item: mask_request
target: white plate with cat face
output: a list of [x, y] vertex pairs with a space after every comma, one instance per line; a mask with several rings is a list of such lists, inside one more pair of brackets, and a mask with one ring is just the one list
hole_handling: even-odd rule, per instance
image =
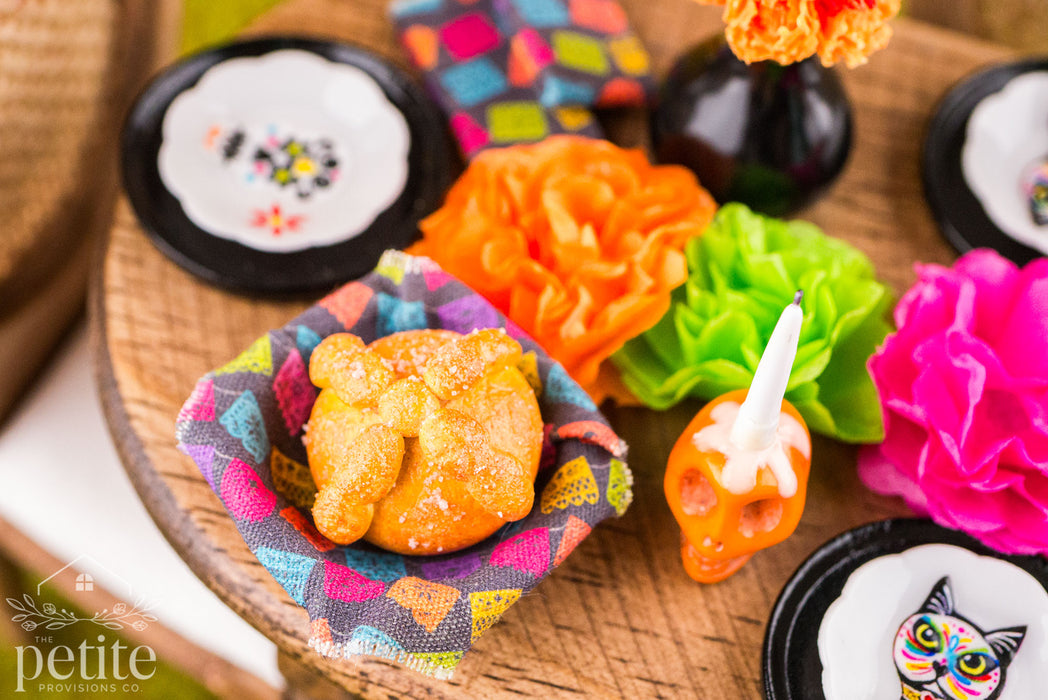
[[1022, 700], [1040, 697], [1048, 651], [1048, 562], [1038, 557], [1003, 557], [963, 534], [941, 528], [926, 520], [894, 520], [865, 526], [843, 534], [820, 549], [795, 573], [776, 603], [764, 645], [765, 697], [777, 700], [897, 700]]
[[406, 75], [368, 52], [349, 45], [295, 38], [268, 38], [220, 47], [183, 60], [167, 70], [148, 87], [131, 111], [124, 133], [123, 154], [125, 186], [139, 219], [161, 249], [184, 267], [216, 284], [245, 290], [278, 292], [323, 289], [371, 270], [383, 250], [407, 245], [417, 234], [417, 220], [436, 207], [451, 177], [451, 154], [440, 113]]
[[842, 593], [829, 608], [819, 629], [818, 647], [823, 669], [823, 689], [826, 700], [874, 700], [898, 693], [952, 700], [975, 700], [1036, 698], [1044, 682], [1043, 674], [1048, 653], [1048, 592], [1031, 574], [1007, 561], [978, 555], [965, 548], [944, 544], [927, 544], [867, 562], [850, 575]]

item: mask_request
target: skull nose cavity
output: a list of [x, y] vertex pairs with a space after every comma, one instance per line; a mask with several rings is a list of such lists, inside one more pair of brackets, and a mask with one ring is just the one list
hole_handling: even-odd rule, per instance
[[679, 484], [681, 510], [688, 516], [705, 516], [716, 506], [718, 501], [715, 491], [706, 476], [696, 469], [688, 469], [681, 477]]
[[770, 532], [778, 526], [783, 519], [784, 505], [782, 498], [769, 498], [759, 500], [746, 504], [742, 509], [739, 528], [740, 533], [746, 537], [752, 537], [758, 533]]

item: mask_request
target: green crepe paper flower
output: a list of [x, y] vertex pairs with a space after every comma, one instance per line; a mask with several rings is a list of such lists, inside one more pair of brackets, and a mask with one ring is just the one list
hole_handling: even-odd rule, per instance
[[748, 387], [765, 346], [782, 311], [798, 289], [804, 290], [804, 317], [797, 355], [786, 393], [813, 431], [851, 442], [879, 442], [884, 438], [879, 399], [866, 367], [867, 360], [891, 329], [886, 319], [892, 300], [887, 288], [875, 280], [872, 264], [861, 252], [807, 222], [778, 220], [758, 215], [739, 203], [723, 206], [703, 235], [690, 240], [686, 248], [689, 270], [688, 281], [674, 291], [670, 310], [656, 325], [624, 346], [613, 358], [627, 387], [645, 404], [662, 410], [690, 396], [709, 400], [730, 390]]

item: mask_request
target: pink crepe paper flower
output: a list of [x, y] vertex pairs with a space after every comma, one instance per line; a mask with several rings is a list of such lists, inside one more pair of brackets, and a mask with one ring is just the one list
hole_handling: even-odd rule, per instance
[[937, 265], [917, 265], [919, 280], [902, 298], [894, 314], [899, 331], [889, 336], [868, 363], [880, 396], [886, 431], [883, 445], [866, 447], [859, 458], [859, 474], [864, 483], [877, 493], [902, 496], [911, 508], [945, 526], [964, 531], [1004, 553], [1048, 554], [1048, 258], [1037, 259], [1021, 270], [991, 250], [977, 250], [964, 255], [951, 270]]

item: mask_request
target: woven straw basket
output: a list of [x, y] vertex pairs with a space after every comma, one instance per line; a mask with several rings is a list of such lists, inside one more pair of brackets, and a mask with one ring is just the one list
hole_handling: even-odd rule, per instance
[[24, 299], [74, 247], [81, 233], [73, 216], [94, 193], [92, 172], [99, 167], [100, 153], [117, 27], [118, 4], [112, 0], [0, 0], [0, 315]]
[[153, 0], [0, 0], [0, 356], [5, 357], [5, 372], [0, 374], [0, 420], [48, 355], [48, 350], [61, 336], [82, 307], [88, 271], [98, 237], [107, 226], [116, 192], [116, 137], [129, 94], [148, 67], [148, 53], [152, 40], [147, 31]]

